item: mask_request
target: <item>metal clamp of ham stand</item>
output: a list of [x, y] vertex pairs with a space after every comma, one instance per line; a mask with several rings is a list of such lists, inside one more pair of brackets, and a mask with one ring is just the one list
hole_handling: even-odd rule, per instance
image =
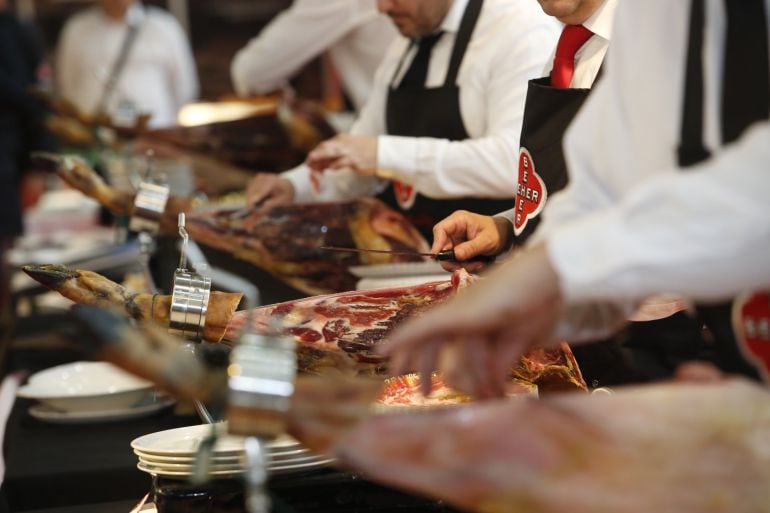
[[187, 269], [187, 248], [189, 237], [185, 229], [185, 214], [180, 212], [178, 225], [182, 243], [179, 267], [175, 270], [172, 288], [172, 296], [169, 327], [169, 332], [189, 340], [198, 341], [202, 339], [210, 295], [211, 287], [211, 279]]
[[[174, 274], [172, 289], [171, 307], [169, 317], [169, 332], [188, 340], [188, 347], [194, 354], [197, 347], [194, 342], [200, 342], [203, 336], [211, 289], [211, 281], [210, 277], [199, 274], [187, 269], [187, 247], [189, 240], [185, 227], [185, 213], [180, 213], [178, 219], [179, 234], [182, 238], [182, 245], [180, 249], [180, 263]], [[203, 421], [207, 423], [213, 423], [214, 419], [203, 403], [196, 401], [195, 406], [197, 412]]]
[[170, 188], [165, 178], [153, 179], [152, 174], [153, 151], [148, 151], [146, 158], [146, 169], [137, 186], [137, 190], [134, 200], [134, 204], [129, 224], [129, 230], [136, 232], [145, 232], [153, 236], [158, 234], [161, 219], [166, 207], [170, 192]]
[[271, 327], [272, 335], [262, 335], [254, 333], [250, 317], [239, 344], [231, 351], [228, 386], [229, 390], [228, 413], [228, 429], [230, 433], [246, 436], [245, 447], [247, 466], [245, 477], [247, 488], [247, 509], [252, 513], [269, 513], [270, 503], [265, 487], [268, 476], [270, 454], [264, 442], [285, 432], [287, 425], [286, 416], [289, 410], [297, 369], [295, 342], [292, 338], [279, 335], [277, 327]]
[[138, 237], [142, 270], [152, 293], [158, 292], [149, 268], [149, 261], [156, 248], [155, 237], [158, 233], [161, 219], [168, 201], [170, 189], [165, 180], [155, 180], [151, 179], [152, 169], [152, 154], [147, 154], [147, 166], [144, 176], [138, 184], [131, 216], [129, 222], [129, 230], [136, 232]]

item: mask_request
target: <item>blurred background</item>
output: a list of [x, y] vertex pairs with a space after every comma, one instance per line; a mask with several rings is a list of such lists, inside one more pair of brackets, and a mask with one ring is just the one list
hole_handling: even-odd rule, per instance
[[[229, 69], [233, 56], [279, 12], [291, 5], [291, 0], [145, 0], [144, 5], [155, 5], [171, 12], [185, 30], [192, 46], [201, 85], [201, 99], [214, 99], [233, 92]], [[46, 54], [46, 61], [50, 66], [54, 60], [55, 46], [64, 23], [74, 13], [93, 4], [94, 0], [16, 0], [13, 4], [19, 19], [38, 26]], [[320, 77], [323, 69], [321, 58], [315, 58], [291, 81], [301, 97], [321, 99], [322, 94]]]

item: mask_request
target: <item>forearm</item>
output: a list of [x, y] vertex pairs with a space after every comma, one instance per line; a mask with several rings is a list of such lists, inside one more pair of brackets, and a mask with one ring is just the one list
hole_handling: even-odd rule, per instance
[[323, 2], [298, 0], [293, 6], [277, 16], [263, 31], [236, 54], [231, 66], [231, 77], [237, 92], [242, 95], [263, 94], [280, 88], [305, 64], [322, 53], [350, 29], [351, 18], [348, 7], [341, 5], [339, 0], [327, 0]]
[[549, 256], [559, 275], [564, 296], [571, 301], [602, 300], [635, 300], [660, 292], [676, 292], [697, 300], [717, 300], [727, 298], [745, 289], [770, 286], [770, 201], [770, 177], [765, 168], [770, 158], [770, 124], [764, 122], [737, 143], [702, 165], [684, 171], [673, 169], [645, 182], [629, 193], [615, 206], [601, 210], [553, 230], [547, 238]]
[[316, 193], [311, 184], [310, 169], [304, 164], [283, 173], [282, 177], [290, 181], [294, 189], [294, 200], [298, 203], [305, 203], [325, 201], [344, 201], [377, 194], [382, 187], [382, 182], [373, 177], [362, 177], [347, 170], [320, 172], [321, 189]]
[[420, 193], [433, 198], [479, 197], [504, 198], [514, 197], [517, 179], [514, 158], [515, 134], [509, 133], [504, 135], [461, 141], [451, 141], [443, 139], [387, 136], [380, 136], [378, 140], [378, 166], [394, 178], [414, 186]]

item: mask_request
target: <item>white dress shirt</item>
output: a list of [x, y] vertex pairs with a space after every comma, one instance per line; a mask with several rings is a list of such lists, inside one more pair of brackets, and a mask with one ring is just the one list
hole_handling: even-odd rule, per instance
[[114, 116], [120, 102], [131, 102], [138, 112], [151, 114], [150, 126], [157, 127], [175, 124], [179, 108], [197, 97], [199, 85], [192, 53], [186, 36], [176, 19], [165, 11], [135, 3], [129, 9], [124, 22], [114, 20], [106, 15], [100, 7], [93, 7], [77, 14], [67, 21], [59, 42], [56, 65], [57, 81], [60, 95], [71, 101], [84, 112], [92, 113], [97, 109], [105, 84], [122, 45], [129, 23], [138, 24], [139, 28], [128, 58], [106, 108], [106, 112]]
[[[582, 25], [594, 34], [578, 51], [575, 55], [575, 65], [574, 72], [569, 88], [591, 88], [598, 74], [604, 60], [611, 39], [613, 23], [618, 0], [605, 0], [600, 6]], [[542, 76], [549, 76], [552, 69], [555, 55], [555, 49]]]
[[720, 148], [720, 106], [726, 21], [722, 0], [707, 0], [704, 60], [704, 141], [714, 156], [706, 162], [685, 171], [678, 168], [676, 151], [680, 136], [690, 1], [646, 0], [642, 2], [626, 2], [618, 8], [615, 36], [604, 76], [567, 134], [565, 148], [570, 174], [570, 186], [550, 199], [538, 234], [546, 238], [549, 255], [559, 275], [564, 296], [571, 302], [636, 300], [655, 292], [672, 291], [700, 300], [726, 299], [744, 289], [770, 286], [770, 122], [756, 123], [738, 142]]
[[357, 110], [362, 107], [372, 88], [372, 84], [377, 67], [397, 33], [389, 19], [378, 12], [375, 0], [295, 0], [290, 8], [279, 14], [261, 32], [236, 54], [231, 66], [231, 76], [236, 92], [241, 95], [264, 94], [281, 88], [303, 65], [327, 50], [345, 89]]
[[[540, 73], [558, 38], [559, 26], [531, 0], [486, 0], [459, 70], [457, 80], [460, 90], [460, 109], [470, 140], [456, 141], [425, 137], [387, 136], [385, 119], [387, 95], [399, 63], [411, 43], [407, 38], [399, 37], [392, 45], [377, 72], [374, 89], [351, 133], [378, 137], [378, 167], [392, 177], [415, 187], [418, 192], [433, 198], [484, 197], [511, 197], [517, 181], [516, 159], [528, 79]], [[284, 174], [295, 186], [297, 201], [343, 199], [376, 194], [387, 185], [387, 181], [361, 177], [345, 170], [324, 173], [320, 195], [315, 195], [310, 187], [307, 167], [301, 167]], [[455, 0], [441, 25], [444, 34], [434, 47], [426, 81], [426, 87], [439, 87], [444, 83], [454, 42], [468, 0]], [[406, 56], [400, 75], [407, 70], [416, 51], [412, 49]]]

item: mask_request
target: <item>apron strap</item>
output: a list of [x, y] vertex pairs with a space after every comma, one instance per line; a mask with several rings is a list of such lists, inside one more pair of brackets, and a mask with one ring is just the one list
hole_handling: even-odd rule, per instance
[[685, 84], [683, 94], [683, 114], [680, 134], [680, 144], [678, 148], [678, 160], [680, 167], [688, 167], [707, 159], [710, 155], [703, 142], [703, 114], [704, 110], [703, 77], [703, 64], [702, 59], [705, 16], [705, 0], [693, 0], [691, 6], [688, 50], [687, 48]]
[[[759, 120], [768, 118], [770, 102], [770, 81], [768, 69], [768, 48], [767, 21], [763, 0], [753, 0], [747, 3], [726, 0], [725, 5], [728, 12], [728, 25], [726, 37], [721, 120], [722, 143], [727, 144], [736, 140], [746, 127]], [[680, 167], [689, 167], [710, 157], [703, 140], [704, 96], [703, 45], [705, 18], [705, 0], [692, 0], [683, 102], [683, 112], [678, 160]], [[753, 68], [747, 70], [747, 62]], [[738, 65], [740, 72], [733, 70]]]
[[483, 5], [483, 0], [469, 0], [468, 4], [465, 10], [461, 24], [455, 41], [445, 81], [445, 86], [453, 86], [456, 82], [458, 72], [478, 19]]
[[107, 105], [113, 94], [119, 79], [124, 69], [130, 53], [138, 34], [140, 27], [139, 23], [129, 23], [128, 25], [117, 56], [113, 63], [96, 107], [96, 114], [105, 114]]

